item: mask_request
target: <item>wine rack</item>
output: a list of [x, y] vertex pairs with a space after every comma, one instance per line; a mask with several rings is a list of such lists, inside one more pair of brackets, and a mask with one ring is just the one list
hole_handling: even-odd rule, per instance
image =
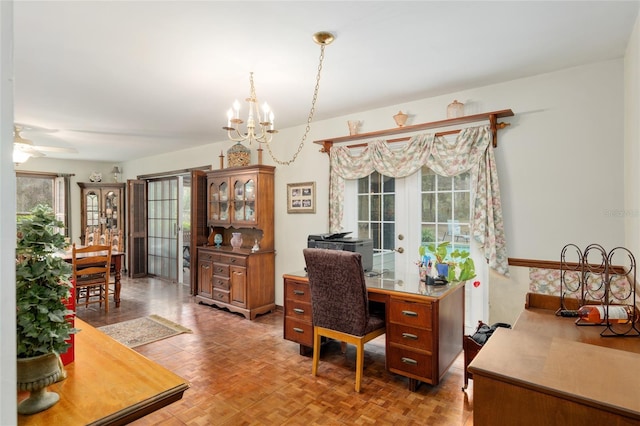
[[[607, 252], [605, 248], [598, 244], [590, 244], [583, 251], [576, 244], [568, 244], [561, 250], [560, 275], [560, 295], [561, 305], [557, 312], [558, 315], [577, 316], [566, 313], [575, 312], [567, 308], [567, 298], [576, 299], [579, 307], [586, 305], [603, 305], [604, 317], [602, 323], [590, 323], [578, 318], [575, 324], [581, 326], [600, 326], [604, 327], [600, 335], [604, 337], [636, 337], [640, 336], [638, 320], [639, 315], [636, 296], [636, 263], [634, 255], [627, 249], [623, 247], [617, 247]], [[622, 305], [630, 307], [630, 321], [625, 323], [618, 323], [609, 317], [609, 307], [613, 305]]]

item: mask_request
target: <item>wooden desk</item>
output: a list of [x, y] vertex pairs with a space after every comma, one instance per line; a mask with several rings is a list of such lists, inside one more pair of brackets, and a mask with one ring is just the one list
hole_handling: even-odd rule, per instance
[[[386, 366], [389, 371], [409, 378], [409, 388], [415, 391], [421, 382], [437, 385], [462, 350], [464, 327], [464, 283], [456, 283], [444, 286], [427, 286], [420, 282], [416, 272], [416, 276], [405, 279], [382, 277], [366, 277], [369, 302], [384, 303], [386, 323]], [[305, 271], [284, 275], [285, 296], [284, 307], [284, 338], [299, 343], [301, 355], [309, 353], [313, 345], [312, 312], [308, 279]]]
[[474, 426], [505, 424], [531, 425], [554, 424], [582, 426], [586, 424], [637, 425], [640, 420], [640, 382], [636, 373], [640, 368], [640, 339], [631, 337], [621, 338], [605, 338], [600, 336], [601, 327], [575, 326], [575, 318], [555, 317], [554, 310], [541, 308], [534, 304], [529, 306], [519, 317], [512, 329], [498, 329], [468, 367], [474, 378]]
[[[115, 285], [114, 292], [114, 300], [116, 307], [120, 306], [121, 279], [121, 274], [122, 264], [125, 253], [117, 251], [112, 251], [111, 258], [111, 263], [114, 267], [115, 274], [114, 275], [114, 281]], [[72, 256], [71, 251], [63, 253], [63, 257], [65, 261], [71, 263], [72, 261]]]
[[[125, 346], [76, 317], [74, 325], [82, 330], [75, 337], [75, 361], [65, 367], [68, 375], [67, 379], [49, 386], [49, 391], [54, 391], [60, 395], [60, 401], [50, 409], [37, 414], [27, 416], [18, 415], [18, 425], [67, 425], [124, 425], [182, 398], [183, 393], [189, 386], [187, 381]], [[17, 395], [19, 401], [27, 397], [27, 393], [22, 392]]]

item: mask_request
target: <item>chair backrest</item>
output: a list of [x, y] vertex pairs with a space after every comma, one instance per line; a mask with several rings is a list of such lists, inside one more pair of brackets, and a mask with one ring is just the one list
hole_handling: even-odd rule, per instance
[[112, 247], [112, 251], [115, 251], [122, 252], [122, 230], [119, 230], [113, 229], [108, 231], [109, 233], [109, 243]]
[[111, 266], [111, 246], [107, 245], [96, 245], [76, 247], [75, 242], [72, 247], [72, 278], [76, 286], [104, 284], [108, 283]]
[[305, 258], [310, 288], [314, 326], [318, 326], [358, 336], [364, 336], [369, 317], [367, 292], [360, 253], [337, 250], [307, 248], [302, 250]]

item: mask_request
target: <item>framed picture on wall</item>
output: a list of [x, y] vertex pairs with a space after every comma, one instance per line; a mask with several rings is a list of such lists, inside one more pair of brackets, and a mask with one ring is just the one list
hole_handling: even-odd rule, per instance
[[315, 197], [315, 182], [305, 182], [303, 183], [299, 183], [287, 184], [287, 213], [315, 213], [316, 208]]

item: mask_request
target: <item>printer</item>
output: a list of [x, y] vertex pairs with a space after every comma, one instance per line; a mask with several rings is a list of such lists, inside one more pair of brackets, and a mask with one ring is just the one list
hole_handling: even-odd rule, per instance
[[307, 248], [318, 248], [356, 252], [361, 254], [363, 267], [364, 271], [367, 272], [373, 269], [373, 239], [355, 239], [345, 236], [352, 232], [342, 232], [340, 233], [312, 234], [308, 236]]

